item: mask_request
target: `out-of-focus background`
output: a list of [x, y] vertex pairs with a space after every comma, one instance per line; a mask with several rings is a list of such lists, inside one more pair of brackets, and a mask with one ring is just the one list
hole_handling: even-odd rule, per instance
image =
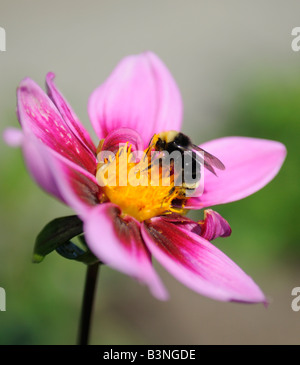
[[[216, 245], [224, 251], [256, 281], [271, 301], [269, 307], [218, 302], [201, 296], [184, 287], [157, 264], [157, 269], [170, 292], [171, 298], [168, 302], [159, 302], [150, 295], [147, 289], [124, 275], [106, 267], [101, 268], [91, 338], [92, 344], [300, 344], [300, 313], [291, 309], [292, 288], [300, 286], [299, 168], [300, 164], [300, 54], [291, 49], [291, 30], [299, 25], [300, 3], [293, 1], [259, 0], [255, 1], [177, 0], [88, 0], [84, 1], [0, 0], [0, 26], [6, 29], [6, 52], [0, 52], [0, 120], [1, 132], [8, 126], [19, 126], [15, 115], [16, 87], [22, 78], [29, 76], [43, 86], [46, 72], [55, 71], [57, 84], [87, 128], [92, 132], [87, 115], [87, 103], [90, 93], [103, 82], [122, 57], [147, 50], [157, 53], [170, 69], [180, 88], [184, 104], [183, 132], [190, 134], [197, 143], [228, 135], [239, 135], [273, 139], [283, 142], [288, 148], [288, 158], [276, 179], [258, 193], [241, 201], [215, 208], [231, 223], [232, 237], [215, 241]], [[47, 222], [56, 217], [71, 214], [70, 210], [39, 189], [30, 178], [24, 166], [20, 149], [10, 149], [1, 141], [0, 150], [1, 237], [0, 250], [0, 286], [6, 290], [6, 311], [0, 312], [0, 344], [71, 344], [75, 343], [85, 272], [84, 264], [65, 260], [54, 252], [40, 264], [30, 263], [35, 236]]]

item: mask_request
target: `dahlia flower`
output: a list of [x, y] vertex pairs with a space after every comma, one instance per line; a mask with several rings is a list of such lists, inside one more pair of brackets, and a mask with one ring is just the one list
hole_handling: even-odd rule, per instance
[[[11, 146], [21, 146], [29, 172], [40, 187], [72, 208], [83, 223], [83, 232], [88, 248], [99, 261], [134, 278], [147, 285], [154, 296], [162, 300], [167, 299], [168, 293], [152, 264], [152, 256], [180, 282], [198, 293], [217, 300], [254, 303], [266, 301], [264, 294], [251, 278], [229, 258], [210, 242], [216, 238], [229, 236], [231, 231], [228, 221], [210, 207], [239, 200], [261, 189], [277, 174], [285, 158], [286, 150], [281, 143], [269, 140], [241, 137], [226, 137], [210, 141], [198, 146], [218, 158], [226, 167], [215, 174], [205, 169], [204, 190], [197, 196], [181, 196], [178, 189], [165, 186], [118, 184], [101, 184], [101, 165], [98, 154], [103, 151], [115, 151], [115, 158], [106, 160], [107, 166], [116, 166], [114, 178], [118, 178], [124, 167], [135, 167], [136, 163], [130, 160], [129, 153], [133, 151], [147, 151], [153, 136], [171, 130], [180, 131], [182, 119], [182, 101], [177, 85], [163, 62], [153, 53], [147, 52], [124, 58], [104, 83], [93, 92], [88, 102], [88, 112], [99, 143], [95, 145], [92, 139], [54, 83], [54, 73], [48, 73], [46, 77], [47, 94], [31, 78], [25, 78], [20, 84], [17, 91], [17, 114], [22, 130], [11, 128], [5, 131], [5, 139]], [[204, 219], [196, 222], [184, 215], [191, 209], [204, 209]], [[121, 156], [125, 157], [125, 164], [121, 165]]]

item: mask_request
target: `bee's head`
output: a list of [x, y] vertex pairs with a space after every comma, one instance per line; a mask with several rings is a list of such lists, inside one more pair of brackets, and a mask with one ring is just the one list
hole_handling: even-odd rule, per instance
[[155, 149], [159, 151], [162, 151], [166, 149], [166, 141], [159, 137], [155, 145]]

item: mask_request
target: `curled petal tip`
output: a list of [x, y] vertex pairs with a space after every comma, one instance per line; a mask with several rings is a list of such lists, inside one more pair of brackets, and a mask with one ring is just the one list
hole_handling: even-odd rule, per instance
[[30, 85], [33, 83], [36, 83], [29, 77], [26, 77], [22, 79], [17, 89], [17, 93], [19, 91], [28, 91], [26, 90], [30, 89]]
[[227, 237], [231, 235], [231, 228], [227, 221], [218, 213], [214, 211], [212, 209], [208, 209], [204, 211], [204, 220], [197, 223], [199, 223], [201, 227], [201, 236], [207, 240], [210, 241], [218, 237]]
[[50, 72], [47, 73], [46, 77], [46, 81], [50, 81], [54, 80], [56, 76], [55, 73], [50, 71]]

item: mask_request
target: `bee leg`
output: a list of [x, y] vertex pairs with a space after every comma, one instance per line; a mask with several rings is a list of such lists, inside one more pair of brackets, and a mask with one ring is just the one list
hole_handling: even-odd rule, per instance
[[167, 197], [171, 195], [175, 190], [175, 186], [173, 186], [170, 190]]
[[164, 198], [161, 204], [161, 208], [162, 207], [166, 199], [167, 199], [172, 195], [175, 190], [175, 186], [173, 186], [169, 191], [167, 196], [165, 197]]
[[157, 135], [154, 134], [149, 143], [144, 158], [144, 162], [145, 160], [145, 159], [149, 152], [152, 147], [155, 147], [155, 145], [157, 141]]
[[146, 158], [150, 150], [151, 146], [152, 145], [149, 145], [145, 153], [143, 161], [145, 161]]
[[[154, 160], [152, 161], [153, 158], [152, 158], [150, 164], [143, 170], [141, 171], [144, 172], [146, 170], [152, 169], [151, 168], [157, 160]], [[153, 157], [154, 157], [157, 152], [158, 151], [155, 151], [152, 157]], [[159, 160], [160, 166], [160, 168], [162, 163], [161, 160]]]

